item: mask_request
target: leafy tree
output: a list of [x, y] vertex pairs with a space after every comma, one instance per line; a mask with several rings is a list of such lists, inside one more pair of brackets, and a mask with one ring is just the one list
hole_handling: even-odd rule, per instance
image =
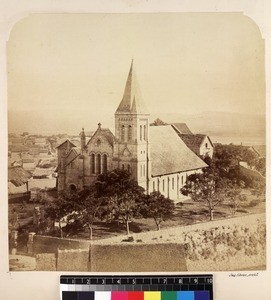
[[266, 174], [266, 158], [264, 157], [259, 158], [256, 162], [255, 167], [257, 171], [261, 173], [265, 178]]
[[153, 218], [157, 227], [157, 230], [160, 230], [162, 222], [168, 220], [172, 215], [174, 211], [175, 206], [173, 201], [168, 198], [166, 198], [159, 192], [156, 191], [146, 196], [144, 200], [144, 204], [141, 210], [143, 216]]
[[93, 238], [93, 225], [96, 219], [100, 216], [101, 212], [101, 209], [104, 202], [104, 198], [102, 197], [97, 197], [94, 190], [92, 189], [88, 189], [90, 190], [84, 190], [80, 192], [78, 196], [78, 200], [75, 209], [75, 211], [71, 214], [70, 219], [72, 219], [78, 223], [81, 224], [82, 227], [86, 226], [88, 228], [89, 234], [89, 239], [92, 240]]
[[162, 119], [157, 118], [153, 121], [154, 122], [149, 125], [154, 126], [169, 125], [161, 120]]
[[208, 208], [209, 212], [210, 220], [213, 220], [213, 216], [215, 208], [218, 204], [222, 202], [225, 196], [227, 183], [227, 179], [221, 179], [220, 177], [208, 172], [204, 172], [200, 174], [193, 174], [189, 176], [185, 185], [181, 190], [181, 194], [192, 197], [191, 199], [197, 202], [205, 202]]
[[243, 161], [245, 161], [250, 168], [255, 167], [255, 166], [257, 163], [258, 157], [256, 153], [250, 149], [248, 148], [246, 148], [243, 153]]
[[243, 146], [239, 145], [234, 145], [232, 144], [228, 145], [216, 144], [214, 150], [214, 154], [213, 159], [214, 163], [217, 168], [223, 169], [228, 172], [231, 169], [239, 166], [241, 161], [243, 160], [244, 149], [245, 149]]
[[139, 214], [141, 199], [144, 198], [144, 189], [138, 185], [138, 184], [135, 180], [131, 179], [131, 176], [129, 172], [125, 170], [116, 169], [112, 171], [104, 174], [99, 175], [95, 184], [98, 197], [104, 197], [104, 200], [107, 204], [110, 209], [106, 209], [102, 215], [108, 219], [122, 220], [126, 227], [127, 234], [131, 233], [130, 232], [129, 224], [135, 216], [139, 216]]
[[55, 222], [58, 222], [59, 226], [60, 236], [62, 239], [63, 235], [63, 231], [61, 223], [63, 222], [65, 217], [69, 214], [73, 212], [77, 201], [77, 195], [73, 193], [69, 193], [63, 192], [53, 201], [49, 203], [45, 209], [45, 217], [49, 218]]
[[232, 215], [235, 215], [237, 210], [240, 205], [240, 203], [246, 200], [246, 196], [242, 194], [241, 193], [245, 185], [244, 182], [237, 184], [237, 182], [235, 182], [228, 180], [227, 183], [227, 189], [226, 196], [229, 203], [229, 206], [231, 210]]
[[264, 195], [265, 195], [266, 187], [265, 181], [263, 180], [255, 180], [252, 185], [251, 190], [250, 188], [252, 195], [253, 195], [257, 197], [258, 198], [259, 198]]
[[130, 234], [130, 227], [129, 223], [133, 220], [134, 217], [136, 217], [140, 216], [140, 201], [139, 197], [130, 190], [128, 190], [128, 191], [119, 195], [111, 196], [111, 202], [113, 205], [113, 216], [115, 220], [122, 220], [126, 227], [127, 236], [128, 235]]
[[99, 197], [104, 196], [110, 197], [111, 196], [120, 195], [124, 193], [128, 190], [132, 191], [136, 194], [139, 195], [143, 195], [144, 191], [144, 189], [143, 188], [139, 186], [137, 182], [131, 178], [131, 174], [126, 170], [115, 169], [113, 171], [102, 174], [99, 175], [95, 183], [97, 196]]

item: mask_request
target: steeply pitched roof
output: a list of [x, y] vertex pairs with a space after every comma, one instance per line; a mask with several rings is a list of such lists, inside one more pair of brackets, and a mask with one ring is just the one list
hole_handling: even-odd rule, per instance
[[112, 132], [111, 132], [109, 128], [101, 128], [101, 125], [100, 122], [98, 128], [87, 143], [88, 145], [91, 141], [91, 140], [97, 136], [97, 134], [104, 136], [107, 140], [111, 146], [113, 146], [115, 137], [114, 136]]
[[123, 97], [116, 111], [116, 114], [130, 113], [139, 114], [148, 114], [148, 111], [143, 101], [140, 90], [138, 85], [136, 76], [133, 64], [133, 61], [132, 61], [125, 88], [124, 92]]
[[150, 140], [151, 154], [152, 166], [151, 175], [156, 176], [166, 174], [175, 173], [183, 171], [193, 170], [203, 168], [208, 166], [196, 155], [192, 152], [178, 136], [178, 135], [171, 125], [166, 125], [164, 126], [154, 126], [150, 127]]
[[191, 130], [189, 128], [186, 123], [173, 123], [172, 125], [174, 129], [178, 131], [181, 134], [192, 134]]
[[8, 181], [12, 182], [16, 187], [20, 186], [26, 183], [31, 176], [31, 174], [27, 171], [21, 167], [17, 166], [13, 166], [8, 168]]
[[112, 146], [113, 146], [114, 140], [114, 136], [112, 132], [111, 133], [110, 129], [106, 128], [101, 128], [102, 133], [106, 138], [110, 144]]
[[200, 134], [179, 134], [180, 137], [185, 144], [194, 152], [198, 151], [203, 142], [206, 137], [206, 135]]
[[66, 142], [71, 144], [72, 147], [76, 147], [75, 146], [70, 140], [65, 138], [63, 141], [61, 138], [60, 142], [59, 140], [55, 148], [57, 148], [61, 146], [66, 143]]

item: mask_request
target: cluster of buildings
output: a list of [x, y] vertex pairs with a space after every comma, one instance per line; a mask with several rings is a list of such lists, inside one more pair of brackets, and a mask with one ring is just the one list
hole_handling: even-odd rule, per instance
[[9, 201], [15, 201], [28, 200], [30, 199], [34, 200], [40, 190], [52, 188], [56, 188], [56, 175], [55, 171], [56, 165], [56, 151], [54, 147], [54, 139], [49, 137], [42, 137], [28, 134], [26, 132], [21, 135], [15, 135], [13, 134], [9, 135], [8, 146], [8, 185]]

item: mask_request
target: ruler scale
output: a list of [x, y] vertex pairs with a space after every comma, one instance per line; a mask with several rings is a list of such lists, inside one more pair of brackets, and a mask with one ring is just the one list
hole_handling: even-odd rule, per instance
[[161, 276], [157, 275], [153, 276], [148, 275], [120, 276], [115, 275], [83, 276], [62, 275], [60, 278], [60, 292], [61, 300], [118, 300], [213, 300], [213, 275], [208, 274], [206, 275], [196, 275], [181, 275]]

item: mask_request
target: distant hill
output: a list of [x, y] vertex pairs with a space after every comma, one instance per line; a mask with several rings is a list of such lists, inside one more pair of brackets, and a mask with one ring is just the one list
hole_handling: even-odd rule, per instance
[[265, 115], [251, 115], [234, 113], [220, 112], [206, 112], [194, 115], [174, 114], [162, 114], [152, 115], [151, 121], [157, 118], [159, 118], [167, 123], [180, 122], [186, 123], [193, 133], [203, 133], [211, 136], [214, 141], [229, 143], [231, 142], [235, 143], [254, 144], [265, 144]]
[[[167, 123], [186, 123], [193, 133], [203, 133], [209, 135], [214, 142], [229, 143], [253, 145], [260, 145], [265, 144], [265, 115], [251, 115], [234, 113], [218, 112], [205, 112], [193, 115], [178, 114], [170, 114], [164, 113], [151, 115], [150, 120], [152, 122], [157, 118]], [[68, 120], [63, 118], [60, 111], [57, 115], [49, 110], [41, 111], [9, 111], [8, 115], [9, 119], [9, 132], [20, 133], [27, 131], [31, 133], [48, 134], [66, 133], [78, 135], [82, 127], [92, 131], [96, 130], [98, 122], [101, 122], [103, 127], [109, 127], [114, 133], [114, 117], [112, 113], [91, 115], [93, 114], [85, 111], [81, 113], [77, 112], [73, 112], [68, 116]]]

